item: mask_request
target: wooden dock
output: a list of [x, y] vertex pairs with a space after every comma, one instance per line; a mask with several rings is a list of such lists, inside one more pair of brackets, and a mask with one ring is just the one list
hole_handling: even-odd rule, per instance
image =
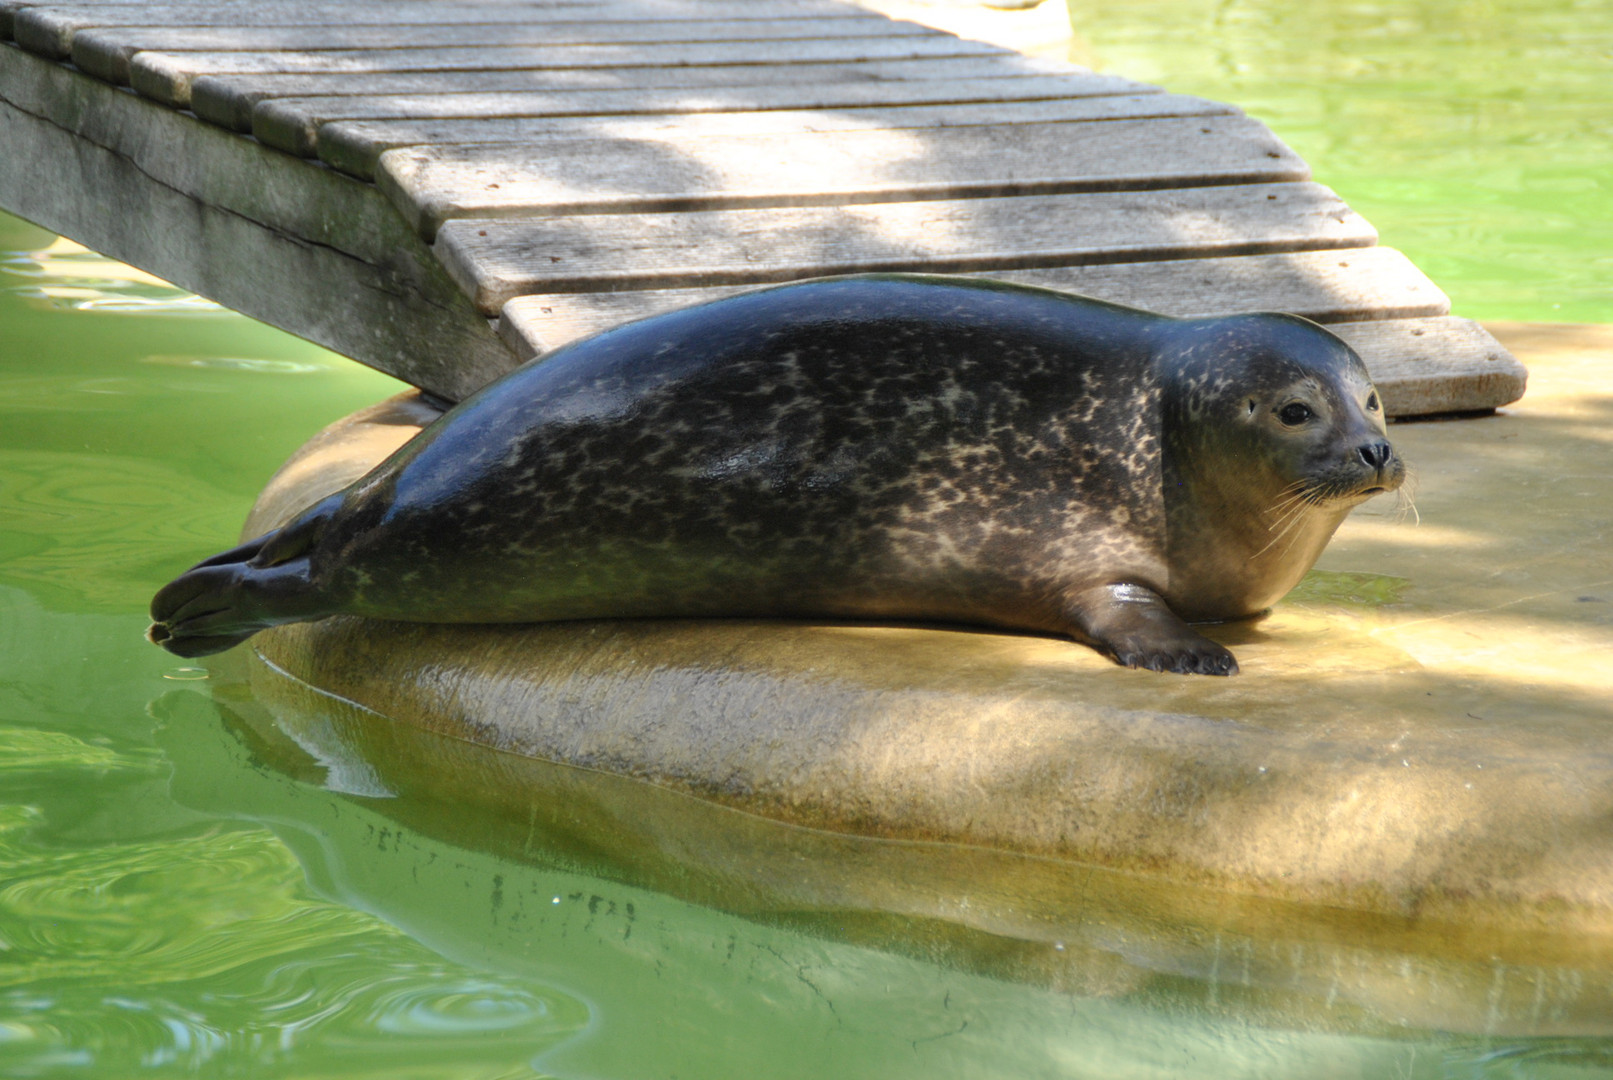
[[1475, 322], [1451, 317], [1446, 296], [1334, 194], [1275, 135], [1235, 107], [1008, 51], [833, 0], [357, 0], [330, 5], [294, 0], [0, 0], [0, 206], [131, 264], [453, 400], [536, 354], [614, 323], [765, 283], [873, 269], [971, 273], [1048, 286], [1183, 315], [1283, 309], [1329, 324], [1367, 359], [1392, 415], [1494, 409], [1523, 393], [1524, 369]]

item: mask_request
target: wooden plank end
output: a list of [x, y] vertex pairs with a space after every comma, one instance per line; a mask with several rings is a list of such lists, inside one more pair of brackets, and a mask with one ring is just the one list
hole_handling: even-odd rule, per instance
[[1354, 348], [1366, 363], [1383, 398], [1386, 414], [1395, 418], [1484, 411], [1502, 407], [1523, 397], [1527, 384], [1527, 369], [1492, 335], [1474, 320], [1448, 316], [1433, 318], [1392, 320], [1343, 324], [1329, 328]]
[[217, 126], [245, 134], [252, 133], [252, 109], [260, 98], [223, 79], [204, 75], [196, 78], [191, 85], [191, 110], [200, 118]]
[[76, 21], [65, 15], [41, 8], [31, 7], [15, 10], [10, 35], [22, 48], [37, 55], [60, 61], [69, 58], [74, 34], [78, 27]]
[[142, 52], [133, 55], [129, 61], [129, 84], [142, 96], [177, 109], [189, 109], [191, 76], [177, 57], [162, 53]]
[[115, 85], [128, 85], [130, 75], [129, 60], [135, 49], [122, 43], [112, 34], [87, 30], [76, 34], [72, 41], [71, 54], [72, 62], [81, 70], [97, 78]]
[[286, 99], [266, 99], [260, 101], [253, 107], [251, 115], [251, 131], [254, 137], [264, 144], [300, 157], [313, 158], [318, 156], [318, 128], [307, 112], [285, 105]]

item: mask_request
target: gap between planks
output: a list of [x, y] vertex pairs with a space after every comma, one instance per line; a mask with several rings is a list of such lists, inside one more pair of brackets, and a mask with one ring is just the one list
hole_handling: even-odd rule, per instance
[[[191, 107], [201, 119], [242, 132], [251, 132], [253, 109], [262, 100], [285, 97], [408, 95], [574, 90], [670, 89], [815, 83], [826, 85], [941, 80], [965, 80], [1089, 73], [1071, 64], [1011, 55], [991, 55], [882, 61], [870, 60], [804, 65], [743, 65], [662, 67], [651, 65], [574, 69], [531, 69], [389, 73], [268, 73], [246, 76], [215, 75], [198, 77], [190, 86]], [[1154, 89], [1136, 83], [1138, 93]]]
[[1026, 118], [1082, 118], [1085, 98], [1160, 95], [1156, 89], [1113, 77], [1092, 75], [835, 84], [831, 82], [692, 88], [646, 88], [365, 96], [341, 95], [310, 98], [279, 98], [260, 102], [253, 110], [251, 130], [261, 142], [300, 156], [317, 157], [320, 128], [337, 121], [431, 120], [436, 119], [485, 120], [646, 114], [660, 116], [716, 112], [739, 113], [795, 110], [888, 109], [892, 126], [905, 126], [897, 109], [988, 104], [1021, 105]]
[[807, 110], [785, 109], [738, 113], [730, 112], [677, 114], [674, 125], [666, 116], [545, 117], [378, 121], [334, 121], [319, 128], [319, 157], [325, 164], [361, 179], [375, 179], [380, 156], [390, 150], [420, 146], [442, 147], [503, 144], [512, 148], [569, 139], [620, 138], [666, 142], [669, 138], [744, 137], [875, 130], [895, 131], [993, 126], [1007, 130], [1031, 124], [1146, 118], [1179, 115], [1235, 115], [1236, 109], [1176, 95], [1136, 94], [1048, 101], [971, 103]]
[[[552, 0], [512, 4], [500, 0], [484, 3], [467, 0], [449, 4], [403, 0], [399, 2], [348, 2], [340, 6], [340, 26], [385, 26], [403, 24], [454, 25], [470, 21], [521, 24], [578, 21], [658, 21], [702, 19], [725, 22], [808, 16], [823, 19], [867, 19], [870, 11], [833, 0], [702, 0], [697, 5], [681, 0]], [[333, 24], [332, 5], [304, 0], [273, 3], [243, 0], [152, 3], [141, 0], [106, 0], [96, 3], [53, 3], [34, 0], [0, 0], [0, 38], [25, 38], [29, 49], [54, 59], [67, 59], [77, 32], [98, 27], [139, 25], [182, 28], [316, 26]]]
[[[129, 83], [131, 56], [144, 51], [187, 52], [283, 52], [312, 53], [341, 50], [399, 50], [502, 46], [562, 46], [808, 40], [884, 37], [939, 37], [940, 33], [915, 23], [894, 22], [881, 16], [837, 19], [803, 18], [723, 21], [718, 20], [602, 21], [530, 24], [463, 22], [452, 24], [327, 25], [323, 26], [179, 28], [128, 26], [79, 29], [73, 37], [70, 53], [72, 63], [95, 77], [119, 84]], [[26, 17], [17, 26], [19, 44], [29, 47], [32, 37]]]
[[[431, 240], [445, 221], [458, 218], [519, 218], [537, 215], [695, 211], [742, 207], [839, 206], [869, 203], [1302, 181], [1310, 175], [1305, 163], [1258, 122], [1240, 115], [1075, 123], [1054, 123], [703, 138], [661, 131], [625, 138], [550, 140], [540, 145], [394, 150], [383, 156], [377, 184], [425, 239]], [[1159, 94], [1142, 101], [1170, 104]]]
[[[1322, 323], [1443, 316], [1450, 311], [1448, 297], [1400, 252], [1383, 246], [1362, 249], [1046, 268], [986, 273], [979, 276], [1012, 283], [1054, 289], [1185, 318], [1215, 316], [1261, 310], [1285, 311]], [[498, 330], [506, 342], [524, 359], [627, 322], [750, 291], [754, 286], [715, 287], [579, 293], [550, 293], [513, 297], [501, 309]]]
[[883, 60], [1000, 55], [1006, 51], [998, 47], [944, 36], [927, 37], [882, 37], [774, 42], [725, 42], [663, 45], [491, 46], [485, 48], [382, 50], [336, 50], [308, 53], [217, 53], [139, 52], [130, 58], [130, 84], [143, 95], [177, 108], [188, 107], [192, 80], [206, 75], [262, 73], [464, 71], [524, 68], [609, 68], [630, 65], [702, 66], [772, 64], [841, 63], [858, 60]]
[[495, 316], [507, 301], [520, 294], [777, 282], [813, 275], [890, 270], [965, 272], [1372, 246], [1377, 233], [1326, 187], [1311, 183], [1269, 183], [1153, 191], [964, 199], [844, 206], [631, 215], [554, 216], [505, 221], [471, 219], [446, 222], [433, 245], [440, 259], [485, 315]]

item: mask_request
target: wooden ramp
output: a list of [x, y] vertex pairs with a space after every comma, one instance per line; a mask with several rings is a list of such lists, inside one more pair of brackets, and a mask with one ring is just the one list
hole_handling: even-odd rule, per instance
[[833, 0], [207, 0], [0, 0], [0, 205], [97, 249], [453, 400], [533, 355], [615, 323], [754, 286], [825, 274], [880, 270], [972, 273], [1065, 289], [1181, 315], [1285, 309], [1331, 325], [1365, 357], [1394, 416], [1490, 409], [1522, 395], [1524, 369], [1475, 322], [1450, 317], [1447, 297], [1333, 193], [1272, 133], [1234, 107], [965, 40]]

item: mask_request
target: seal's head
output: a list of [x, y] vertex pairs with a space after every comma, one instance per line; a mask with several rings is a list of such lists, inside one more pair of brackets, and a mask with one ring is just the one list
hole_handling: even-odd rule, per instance
[[1300, 580], [1349, 510], [1372, 496], [1400, 488], [1406, 467], [1388, 440], [1381, 400], [1360, 358], [1345, 343], [1321, 327], [1295, 316], [1262, 314], [1182, 322], [1158, 356], [1166, 392], [1164, 417], [1167, 521], [1173, 571], [1179, 571], [1181, 588], [1173, 586], [1190, 618], [1224, 618], [1262, 611]]

